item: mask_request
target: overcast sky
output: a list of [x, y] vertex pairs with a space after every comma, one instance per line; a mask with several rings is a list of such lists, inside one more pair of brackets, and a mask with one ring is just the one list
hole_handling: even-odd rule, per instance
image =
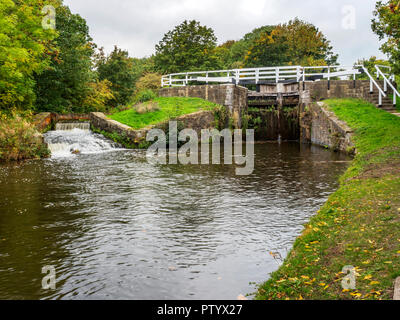
[[376, 0], [64, 0], [74, 13], [78, 13], [87, 20], [91, 34], [98, 46], [103, 46], [108, 53], [115, 45], [129, 51], [130, 56], [139, 57], [150, 56], [154, 51], [154, 47], [162, 38], [165, 33], [173, 28], [184, 20], [196, 19], [202, 24], [213, 28], [218, 39], [218, 44], [230, 39], [237, 40], [255, 28], [264, 25], [276, 24], [285, 22], [296, 17], [314, 24], [331, 40], [335, 52], [339, 54], [339, 63], [352, 65], [359, 57], [368, 58], [372, 55], [384, 57], [379, 50], [378, 38], [371, 30], [371, 21]]

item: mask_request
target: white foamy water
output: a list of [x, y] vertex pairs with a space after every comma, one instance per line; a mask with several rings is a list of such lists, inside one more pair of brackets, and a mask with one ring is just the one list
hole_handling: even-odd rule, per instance
[[81, 154], [94, 154], [118, 150], [120, 150], [119, 146], [115, 143], [99, 134], [95, 134], [89, 130], [90, 124], [80, 123], [74, 124], [62, 124], [56, 127], [59, 130], [50, 131], [45, 134], [45, 141], [50, 149], [52, 158], [71, 157]]

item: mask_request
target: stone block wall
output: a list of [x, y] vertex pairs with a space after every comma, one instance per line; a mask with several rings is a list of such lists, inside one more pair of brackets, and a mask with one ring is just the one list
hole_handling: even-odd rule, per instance
[[309, 105], [300, 113], [300, 133], [302, 142], [310, 142], [317, 145], [328, 147], [333, 150], [343, 151], [351, 154], [355, 152], [352, 140], [353, 131], [346, 123], [338, 119], [333, 112], [329, 111], [326, 105], [322, 102], [317, 102]]
[[160, 89], [159, 95], [163, 97], [196, 97], [204, 99], [214, 103], [222, 105], [226, 107], [232, 120], [233, 126], [236, 128], [242, 128], [242, 115], [247, 113], [247, 98], [248, 88], [243, 87], [232, 84], [227, 84], [225, 85], [199, 85], [180, 87], [169, 87]]
[[[300, 91], [309, 91], [311, 100], [314, 101], [319, 101], [332, 98], [357, 98], [364, 99], [369, 101], [371, 97], [370, 90], [370, 80], [358, 80], [354, 81], [342, 80], [331, 80], [329, 85], [326, 80], [320, 81], [300, 82], [299, 87]], [[383, 81], [377, 81], [382, 88], [383, 86]], [[374, 86], [374, 91], [377, 92], [377, 90]]]
[[[139, 143], [145, 141], [147, 134], [151, 129], [156, 128], [164, 129], [168, 127], [168, 121], [166, 122], [136, 130], [128, 126], [106, 117], [103, 113], [97, 112], [90, 113], [90, 121], [92, 126], [97, 129], [110, 133], [117, 133], [125, 136], [133, 143]], [[195, 113], [184, 115], [176, 119], [176, 121], [183, 124], [184, 129], [194, 129], [200, 138], [202, 128], [203, 129], [210, 129], [215, 127], [215, 118], [213, 112], [209, 111], [200, 111]]]

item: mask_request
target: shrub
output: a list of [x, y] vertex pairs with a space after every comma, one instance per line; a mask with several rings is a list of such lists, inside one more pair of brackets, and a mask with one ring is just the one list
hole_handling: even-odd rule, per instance
[[148, 103], [141, 103], [136, 106], [135, 107], [136, 112], [140, 114], [143, 114], [151, 112], [159, 111], [160, 109], [159, 104], [155, 102], [152, 102]]
[[0, 114], [0, 161], [12, 161], [45, 157], [49, 155], [49, 151], [46, 144], [43, 143], [43, 137], [37, 130], [33, 123], [17, 114], [14, 113], [10, 115]]
[[157, 96], [152, 90], [148, 89], [146, 90], [140, 91], [136, 96], [136, 101], [144, 103], [142, 102], [144, 102], [152, 100], [156, 98]]
[[89, 89], [88, 94], [85, 99], [83, 105], [83, 112], [85, 113], [95, 111], [105, 112], [109, 109], [111, 101], [115, 98], [111, 90], [112, 83], [108, 80], [99, 81], [93, 82], [88, 84]]
[[147, 73], [137, 80], [136, 85], [136, 92], [138, 92], [149, 89], [155, 91], [155, 92], [159, 89], [161, 88], [161, 75], [157, 73]]

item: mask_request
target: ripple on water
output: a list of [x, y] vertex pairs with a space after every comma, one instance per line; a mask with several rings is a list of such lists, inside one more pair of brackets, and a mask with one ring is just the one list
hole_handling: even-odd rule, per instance
[[[294, 143], [256, 145], [256, 162], [253, 176], [236, 177], [231, 167], [222, 165], [209, 166], [153, 165], [147, 163], [145, 151], [115, 151], [99, 154], [77, 155], [73, 157], [29, 162], [19, 165], [0, 166], [0, 276], [0, 298], [89, 299], [234, 299], [240, 294], [251, 293], [255, 288], [248, 283], [265, 281], [268, 274], [278, 268], [278, 263], [267, 253], [272, 250], [285, 255], [309, 218], [318, 209], [337, 186], [337, 177], [347, 166], [346, 157], [318, 148], [302, 147]], [[56, 266], [58, 280], [57, 291], [50, 293], [40, 290], [43, 264]]]

